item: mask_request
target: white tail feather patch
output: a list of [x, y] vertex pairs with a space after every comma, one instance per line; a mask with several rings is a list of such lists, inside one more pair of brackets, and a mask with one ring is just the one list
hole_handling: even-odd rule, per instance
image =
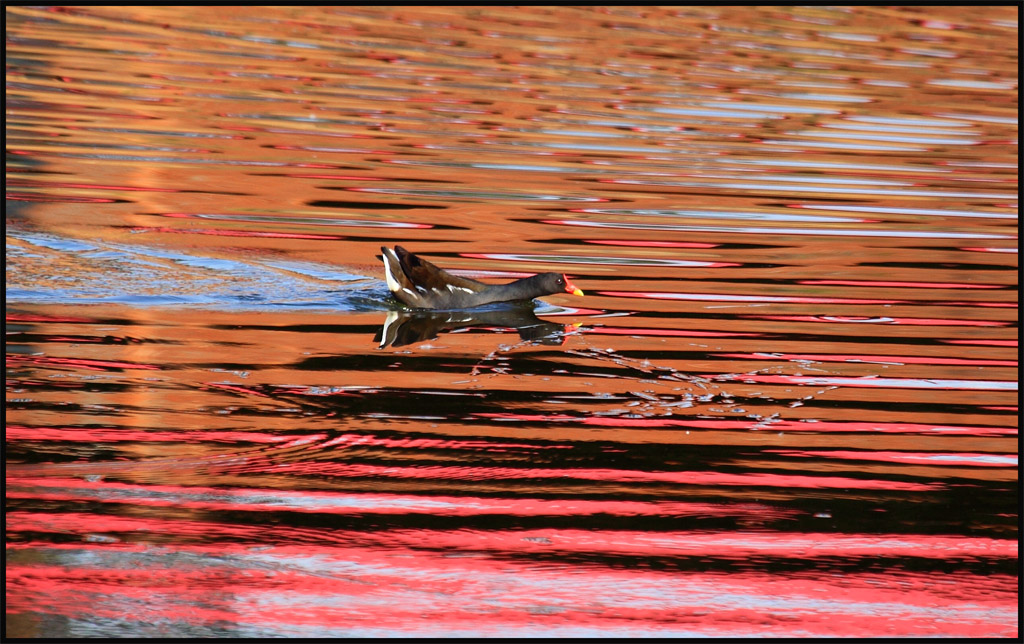
[[385, 275], [387, 286], [391, 292], [396, 293], [402, 289], [402, 287], [394, 277], [393, 272], [394, 269], [391, 264], [388, 253], [383, 253], [383, 258], [385, 265]]

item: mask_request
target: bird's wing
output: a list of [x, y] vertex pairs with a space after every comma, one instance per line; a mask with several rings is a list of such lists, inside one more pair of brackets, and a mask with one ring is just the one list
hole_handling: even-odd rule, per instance
[[487, 285], [479, 281], [454, 275], [419, 257], [400, 246], [396, 246], [395, 251], [402, 270], [412, 285], [439, 292], [451, 292], [449, 286], [477, 293], [486, 289]]

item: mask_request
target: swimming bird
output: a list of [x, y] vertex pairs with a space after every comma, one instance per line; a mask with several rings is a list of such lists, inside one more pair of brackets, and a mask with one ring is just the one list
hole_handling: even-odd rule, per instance
[[565, 275], [551, 272], [539, 274], [506, 284], [490, 285], [475, 280], [454, 275], [442, 269], [399, 246], [393, 249], [382, 247], [387, 285], [396, 299], [410, 307], [425, 309], [465, 309], [498, 302], [519, 302], [564, 292], [581, 296], [584, 292], [570, 282]]

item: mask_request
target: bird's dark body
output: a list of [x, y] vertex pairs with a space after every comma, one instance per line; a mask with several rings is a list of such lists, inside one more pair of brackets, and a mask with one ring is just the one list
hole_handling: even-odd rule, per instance
[[569, 282], [565, 276], [557, 273], [543, 273], [500, 285], [488, 285], [476, 280], [454, 275], [399, 246], [393, 249], [382, 247], [387, 283], [393, 295], [402, 303], [414, 308], [431, 309], [459, 309], [476, 307], [498, 302], [513, 302], [528, 301], [541, 296], [565, 292], [582, 295], [581, 291]]

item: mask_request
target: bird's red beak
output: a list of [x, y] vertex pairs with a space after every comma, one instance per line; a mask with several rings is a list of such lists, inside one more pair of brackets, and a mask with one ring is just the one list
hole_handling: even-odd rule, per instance
[[564, 290], [568, 293], [579, 296], [583, 296], [584, 292], [576, 286], [572, 284], [568, 277], [563, 275], [564, 280], [566, 285]]

